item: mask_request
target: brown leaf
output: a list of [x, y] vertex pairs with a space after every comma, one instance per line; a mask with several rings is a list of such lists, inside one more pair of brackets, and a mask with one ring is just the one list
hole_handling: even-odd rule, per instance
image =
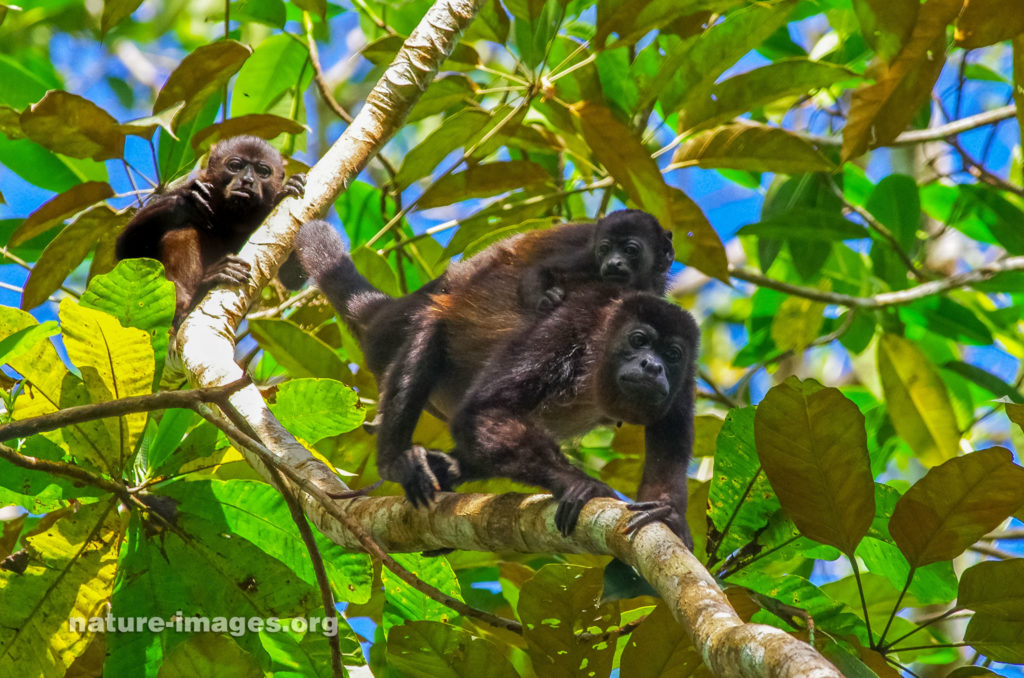
[[46, 247], [34, 267], [24, 288], [21, 305], [21, 309], [31, 309], [45, 302], [51, 293], [57, 290], [66, 278], [85, 258], [97, 242], [101, 242], [124, 227], [129, 217], [127, 213], [119, 214], [106, 205], [101, 205], [92, 208], [62, 230]]
[[25, 138], [25, 135], [21, 129], [20, 118], [21, 113], [15, 109], [9, 106], [0, 106], [0, 134], [4, 135], [11, 140], [15, 140]]
[[922, 103], [926, 101], [944, 63], [946, 26], [957, 17], [964, 0], [930, 0], [920, 8], [912, 34], [889, 67], [879, 66], [881, 72], [875, 84], [859, 88], [853, 94], [850, 113], [843, 133], [842, 162], [857, 157], [867, 150], [888, 144], [907, 127]]
[[1024, 33], [1024, 12], [1019, 4], [1015, 6], [1003, 0], [968, 0], [957, 24], [954, 36], [957, 45], [966, 49], [979, 48], [1016, 37]]
[[696, 135], [680, 146], [674, 153], [672, 162], [698, 166], [704, 168], [725, 168], [761, 172], [773, 172], [791, 174], [807, 172], [831, 171], [833, 165], [817, 151], [810, 143], [786, 130], [756, 123], [734, 123], [720, 126]]
[[1024, 134], [1024, 34], [1014, 38], [1012, 42], [1013, 52], [1012, 60], [1013, 66], [1013, 98], [1016, 105], [1016, 114], [1019, 130]]
[[89, 158], [99, 161], [122, 157], [125, 138], [116, 120], [104, 110], [89, 100], [62, 90], [50, 90], [40, 101], [33, 104], [20, 115], [21, 128], [29, 139], [52, 151], [76, 158]]
[[1013, 463], [1011, 453], [1004, 448], [994, 447], [951, 459], [933, 468], [904, 494], [896, 504], [889, 526], [892, 537], [913, 568], [955, 557], [1002, 522], [1024, 503], [1024, 469]]
[[191, 141], [193, 149], [197, 155], [203, 154], [219, 141], [225, 139], [240, 135], [251, 135], [270, 140], [281, 134], [289, 134], [294, 135], [303, 133], [307, 128], [294, 120], [270, 114], [250, 114], [208, 126], [194, 135]]
[[172, 73], [158, 95], [153, 107], [154, 114], [161, 112], [181, 101], [185, 102], [185, 106], [174, 122], [174, 129], [191, 120], [199, 113], [209, 97], [222, 88], [225, 83], [239, 70], [244, 62], [252, 53], [251, 48], [233, 40], [221, 40], [198, 48], [185, 57]]
[[728, 262], [724, 247], [718, 235], [698, 205], [681, 190], [673, 187], [668, 190], [672, 217], [667, 227], [674, 233], [675, 258], [729, 285]]
[[77, 185], [47, 201], [27, 218], [22, 223], [11, 236], [10, 245], [16, 246], [42, 233], [80, 211], [114, 195], [113, 189], [106, 182], [87, 182]]
[[121, 130], [126, 134], [148, 139], [152, 137], [158, 127], [162, 128], [175, 139], [177, 138], [172, 130], [176, 119], [185, 106], [185, 102], [181, 101], [155, 115], [149, 116], [120, 124]]

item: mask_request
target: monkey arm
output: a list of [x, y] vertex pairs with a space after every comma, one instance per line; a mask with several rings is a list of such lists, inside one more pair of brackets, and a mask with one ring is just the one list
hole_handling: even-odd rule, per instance
[[692, 390], [685, 383], [684, 388], [668, 413], [661, 419], [645, 427], [645, 458], [642, 477], [637, 497], [637, 503], [631, 506], [637, 513], [626, 528], [631, 532], [651, 522], [659, 520], [670, 526], [689, 548], [693, 549], [693, 541], [686, 520], [686, 511], [688, 496], [687, 469], [692, 453], [694, 435]]
[[166, 278], [175, 284], [176, 296], [176, 307], [173, 326], [177, 327], [191, 308], [204, 273], [201, 257], [201, 241], [199, 232], [194, 228], [177, 228], [164, 233], [159, 242], [157, 257], [163, 264]]

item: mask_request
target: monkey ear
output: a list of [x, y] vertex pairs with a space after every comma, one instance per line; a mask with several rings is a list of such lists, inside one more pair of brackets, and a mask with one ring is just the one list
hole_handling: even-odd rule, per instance
[[673, 243], [673, 233], [665, 230], [664, 235], [662, 255], [663, 255], [662, 265], [664, 270], [670, 268], [674, 260], [675, 254]]

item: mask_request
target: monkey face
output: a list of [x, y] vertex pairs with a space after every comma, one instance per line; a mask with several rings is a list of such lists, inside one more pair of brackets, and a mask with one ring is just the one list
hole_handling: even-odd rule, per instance
[[212, 152], [208, 170], [215, 189], [219, 192], [224, 204], [237, 213], [271, 206], [282, 186], [284, 172], [280, 154], [264, 140], [249, 136], [239, 136], [220, 142]]
[[599, 274], [603, 281], [636, 289], [650, 289], [655, 275], [666, 271], [674, 258], [674, 251], [671, 242], [671, 234], [663, 229], [653, 216], [638, 210], [622, 210], [610, 214], [599, 222], [594, 234], [593, 251]]
[[661, 412], [677, 389], [684, 371], [684, 350], [682, 340], [673, 336], [663, 336], [651, 325], [638, 321], [624, 327], [617, 337], [614, 352], [616, 388], [621, 394], [642, 409], [648, 411]]
[[260, 159], [237, 155], [233, 155], [226, 160], [221, 173], [224, 187], [224, 198], [226, 202], [233, 204], [263, 204], [271, 193], [274, 174], [272, 168]]

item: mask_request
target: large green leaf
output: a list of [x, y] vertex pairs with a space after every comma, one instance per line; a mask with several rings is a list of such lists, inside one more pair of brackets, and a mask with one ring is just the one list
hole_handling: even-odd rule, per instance
[[271, 408], [275, 415], [291, 433], [313, 444], [324, 438], [350, 431], [361, 425], [365, 418], [366, 408], [360, 401], [358, 393], [352, 388], [332, 379], [292, 379], [279, 387], [275, 404]]
[[252, 53], [251, 48], [233, 40], [222, 40], [196, 48], [179, 63], [157, 95], [153, 107], [154, 115], [182, 101], [186, 104], [174, 122], [174, 130], [178, 131], [180, 126], [195, 119], [203, 109], [211, 95], [219, 91], [230, 78], [237, 72]]
[[959, 584], [958, 606], [1001, 619], [1013, 621], [1024, 621], [1024, 559], [1017, 558], [1003, 561], [984, 561], [976, 564], [964, 571]]
[[113, 189], [106, 182], [86, 182], [77, 185], [46, 202], [28, 217], [11, 236], [10, 241], [11, 246], [20, 244], [42, 233], [75, 214], [114, 195]]
[[621, 675], [635, 678], [708, 678], [712, 676], [685, 630], [673, 619], [668, 605], [661, 601], [649, 615], [630, 636], [621, 657]]
[[297, 324], [285, 319], [267, 318], [249, 320], [250, 331], [262, 349], [269, 353], [295, 377], [326, 377], [339, 381], [349, 381], [352, 373], [347, 366], [328, 345], [316, 337], [303, 331]]
[[898, 434], [905, 439], [924, 464], [935, 465], [955, 456], [959, 450], [960, 434], [946, 388], [935, 368], [920, 349], [904, 338], [891, 334], [884, 334], [878, 343], [878, 363], [881, 380], [891, 418]]
[[303, 91], [314, 75], [308, 64], [309, 54], [304, 45], [287, 33], [279, 33], [268, 37], [260, 43], [250, 57], [242, 64], [232, 90], [231, 111], [233, 118], [254, 114], [264, 114], [271, 113], [284, 118], [291, 118], [296, 90]]
[[897, 504], [890, 523], [892, 537], [913, 567], [954, 558], [1016, 511], [1024, 502], [1024, 469], [1013, 463], [1011, 453], [1004, 448], [994, 447], [951, 459], [933, 468], [904, 494]]
[[98, 161], [120, 158], [123, 154], [125, 137], [116, 120], [107, 112], [88, 99], [60, 90], [53, 90], [23, 112], [20, 118], [21, 129], [29, 139], [53, 151], [76, 158], [88, 158]]
[[414, 621], [392, 627], [388, 635], [387, 649], [389, 665], [400, 672], [402, 676], [429, 678], [474, 678], [480, 676], [499, 678], [517, 678], [517, 674], [501, 649], [490, 641], [473, 635], [457, 627], [433, 621]]
[[463, 200], [492, 196], [501, 193], [527, 187], [535, 184], [552, 181], [552, 177], [543, 167], [528, 161], [508, 161], [475, 165], [464, 171], [448, 175], [430, 185], [420, 198], [418, 205], [421, 209], [450, 204]]
[[993, 661], [1019, 664], [1024, 663], [1024, 621], [1020, 620], [1009, 621], [996, 616], [978, 613], [970, 621], [964, 635], [964, 641]]
[[[411, 621], [423, 620], [437, 622], [451, 622], [459, 616], [454, 611], [411, 587], [385, 567], [381, 572], [381, 578], [384, 585], [386, 600], [382, 625], [385, 631]], [[458, 580], [448, 561], [443, 558], [433, 558], [415, 554], [393, 554], [396, 560], [421, 580], [429, 583], [443, 592], [459, 600], [463, 600]]]
[[454, 150], [471, 145], [473, 140], [488, 124], [492, 119], [492, 113], [472, 108], [466, 108], [446, 118], [443, 124], [407, 153], [395, 178], [396, 184], [403, 188], [430, 174], [437, 165]]
[[863, 416], [853, 402], [845, 398], [838, 389], [823, 387], [815, 381], [791, 377], [770, 390], [758, 407], [755, 419], [755, 436], [757, 451], [765, 472], [782, 505], [804, 535], [837, 548], [852, 557], [857, 545], [867, 532], [875, 512], [874, 487], [870, 467]]
[[829, 171], [833, 165], [807, 141], [785, 130], [764, 125], [748, 123], [735, 123], [719, 126], [690, 138], [675, 151], [672, 162], [684, 166], [695, 165], [707, 169], [723, 168], [762, 172], [773, 172], [791, 174], [803, 172]]

